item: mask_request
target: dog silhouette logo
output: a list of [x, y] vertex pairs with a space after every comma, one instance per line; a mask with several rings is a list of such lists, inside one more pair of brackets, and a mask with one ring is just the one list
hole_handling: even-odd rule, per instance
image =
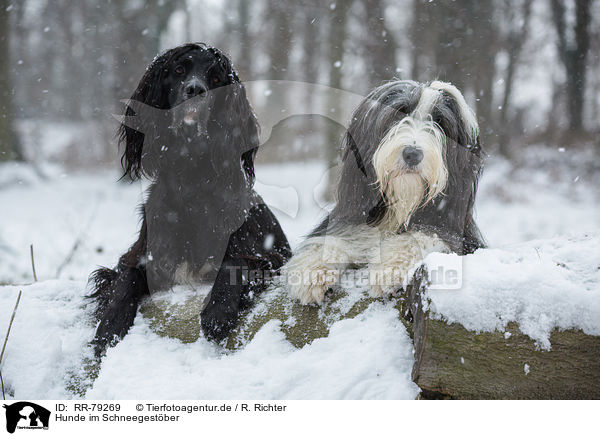
[[50, 416], [51, 412], [48, 410], [34, 403], [24, 401], [2, 406], [6, 409], [6, 428], [9, 433], [14, 433], [17, 428], [22, 429], [48, 429]]

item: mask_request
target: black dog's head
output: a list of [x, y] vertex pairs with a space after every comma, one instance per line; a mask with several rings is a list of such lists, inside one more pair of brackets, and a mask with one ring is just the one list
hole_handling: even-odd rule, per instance
[[126, 119], [136, 115], [137, 120], [134, 126], [122, 124], [120, 130], [120, 144], [125, 146], [122, 162], [126, 174], [133, 180], [145, 175], [152, 177], [157, 176], [161, 169], [169, 169], [182, 163], [187, 166], [206, 160], [223, 163], [227, 172], [230, 164], [241, 164], [249, 181], [254, 177], [253, 158], [258, 148], [258, 125], [242, 84], [229, 59], [217, 49], [200, 43], [190, 43], [168, 50], [156, 58], [148, 67], [137, 88], [132, 95], [125, 113]]

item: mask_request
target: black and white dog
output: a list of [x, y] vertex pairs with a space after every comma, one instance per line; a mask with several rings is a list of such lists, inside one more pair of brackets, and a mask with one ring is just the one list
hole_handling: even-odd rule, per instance
[[[254, 190], [254, 158], [259, 144], [257, 120], [247, 99], [245, 89], [227, 57], [217, 49], [203, 44], [187, 44], [167, 51], [151, 63], [130, 100], [120, 130], [120, 141], [125, 147], [122, 161], [126, 174], [134, 180], [146, 175], [152, 182], [142, 209], [142, 224], [138, 239], [113, 269], [102, 268], [93, 273], [98, 324], [94, 340], [96, 356], [124, 336], [132, 325], [141, 299], [152, 291], [170, 289], [173, 285], [201, 280], [214, 284], [199, 318], [205, 337], [222, 340], [235, 325], [238, 315], [267, 284], [256, 271], [273, 271], [279, 269], [291, 254], [287, 240], [276, 218]], [[246, 276], [248, 271], [255, 272], [251, 281]]]
[[[339, 279], [341, 273], [352, 266], [367, 265], [371, 274], [370, 290], [373, 295], [382, 295], [401, 288], [402, 278], [414, 264], [432, 251], [470, 253], [485, 244], [473, 218], [473, 207], [483, 159], [476, 118], [460, 91], [451, 84], [437, 81], [424, 85], [413, 81], [393, 81], [377, 88], [368, 95], [355, 111], [344, 138], [341, 175], [337, 189], [337, 203], [327, 217], [307, 238], [284, 268], [292, 296], [305, 304], [322, 302], [326, 291]], [[383, 283], [381, 271], [391, 271], [396, 277], [395, 281]]]

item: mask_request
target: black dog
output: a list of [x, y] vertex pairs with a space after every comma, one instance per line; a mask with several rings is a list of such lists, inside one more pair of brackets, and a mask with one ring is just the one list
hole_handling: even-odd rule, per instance
[[[152, 291], [169, 289], [176, 284], [208, 279], [213, 285], [200, 317], [204, 336], [219, 341], [226, 337], [236, 323], [238, 315], [267, 284], [262, 272], [278, 270], [291, 254], [287, 240], [276, 218], [254, 190], [254, 158], [259, 144], [257, 120], [246, 97], [245, 89], [227, 57], [217, 49], [203, 44], [187, 44], [167, 51], [152, 62], [129, 101], [120, 132], [120, 141], [125, 147], [122, 161], [126, 174], [134, 180], [147, 175], [152, 181], [146, 201], [142, 206], [142, 224], [138, 239], [120, 259], [115, 269], [100, 268], [92, 276], [96, 290], [91, 296], [97, 300], [96, 316], [99, 322], [94, 340], [95, 351], [97, 356], [124, 336], [133, 323], [140, 300]], [[248, 271], [254, 272], [252, 281], [247, 279]]]

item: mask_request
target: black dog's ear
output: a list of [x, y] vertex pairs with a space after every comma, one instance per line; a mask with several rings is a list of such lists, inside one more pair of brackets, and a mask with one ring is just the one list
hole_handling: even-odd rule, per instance
[[[164, 72], [173, 50], [170, 50], [153, 61], [147, 69], [130, 99], [160, 109], [165, 109], [167, 103], [165, 94], [162, 88], [162, 80]], [[143, 175], [148, 173], [142, 166], [143, 149], [145, 134], [140, 131], [128, 126], [123, 123], [118, 129], [119, 145], [124, 147], [124, 151], [121, 159], [121, 163], [125, 172], [123, 177], [127, 176], [132, 180], [137, 180]], [[135, 110], [128, 106], [125, 112], [125, 117], [137, 116], [141, 117], [141, 114], [136, 114]], [[144, 119], [136, 120], [137, 126], [144, 126]], [[149, 131], [143, 127], [139, 130]]]
[[210, 136], [219, 138], [221, 143], [225, 149], [226, 153], [235, 153], [241, 156], [241, 163], [247, 179], [252, 184], [254, 180], [254, 158], [257, 152], [259, 144], [259, 125], [253, 110], [247, 98], [245, 88], [228, 58], [218, 50], [209, 48], [215, 56], [219, 67], [227, 78], [224, 86], [216, 90], [215, 110], [213, 110], [213, 131]]

